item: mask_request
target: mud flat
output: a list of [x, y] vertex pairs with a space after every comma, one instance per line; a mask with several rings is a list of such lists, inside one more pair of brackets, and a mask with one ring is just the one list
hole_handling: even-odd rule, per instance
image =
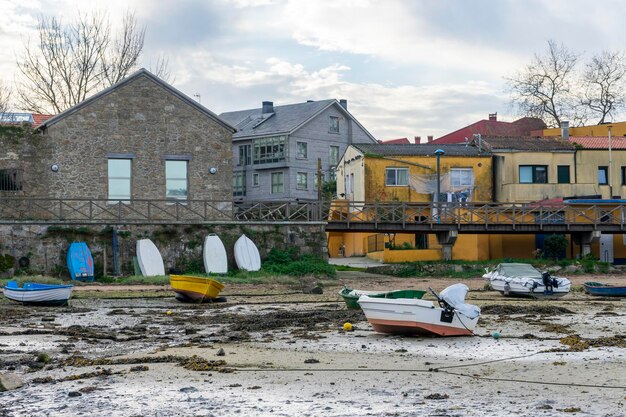
[[[589, 297], [577, 291], [557, 301], [536, 301], [504, 298], [495, 292], [483, 291], [483, 280], [470, 280], [470, 301], [484, 309], [475, 336], [458, 338], [406, 337], [375, 334], [360, 311], [348, 310], [336, 294], [342, 284], [365, 289], [434, 287], [439, 290], [456, 281], [359, 277], [344, 274], [336, 287], [326, 287], [323, 295], [306, 294], [288, 287], [230, 286], [224, 290], [229, 302], [197, 306], [178, 303], [172, 296], [123, 298], [77, 298], [66, 308], [29, 308], [0, 299], [0, 373], [15, 373], [26, 382], [22, 388], [0, 394], [0, 416], [234, 416], [417, 416], [561, 416], [565, 415], [626, 416], [626, 300]], [[353, 332], [341, 331], [346, 320], [354, 324]], [[498, 340], [491, 336], [494, 330], [502, 335]]]

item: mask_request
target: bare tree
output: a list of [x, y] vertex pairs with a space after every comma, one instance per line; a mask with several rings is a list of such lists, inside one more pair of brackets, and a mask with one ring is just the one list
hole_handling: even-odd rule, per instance
[[546, 54], [542, 56], [536, 54], [532, 62], [526, 66], [524, 70], [507, 79], [509, 89], [512, 95], [513, 104], [518, 107], [522, 115], [542, 118], [548, 126], [559, 127], [562, 120], [577, 119], [575, 95], [572, 90], [571, 83], [575, 81], [573, 71], [578, 61], [579, 56], [565, 47], [549, 39]]
[[598, 124], [606, 123], [607, 116], [611, 118], [618, 111], [624, 108], [626, 104], [626, 66], [624, 52], [616, 52], [604, 51], [599, 54], [592, 57], [590, 61], [586, 64], [586, 68], [582, 76], [582, 84], [583, 88], [581, 92], [580, 103], [592, 113], [599, 117]]
[[136, 68], [143, 49], [145, 27], [138, 27], [134, 13], [127, 12], [123, 19], [120, 33], [116, 36], [111, 35], [111, 26], [105, 13], [94, 12], [88, 15], [80, 14], [75, 22], [65, 25], [59, 20], [53, 17], [40, 16], [37, 27], [38, 37], [36, 44], [27, 43], [22, 57], [17, 62], [22, 77], [18, 85], [18, 95], [26, 109], [34, 112], [54, 114], [59, 113], [79, 103], [92, 94], [119, 81], [128, 75]]
[[9, 87], [8, 87], [0, 81], [0, 117], [9, 110], [9, 102], [11, 95], [11, 91]]

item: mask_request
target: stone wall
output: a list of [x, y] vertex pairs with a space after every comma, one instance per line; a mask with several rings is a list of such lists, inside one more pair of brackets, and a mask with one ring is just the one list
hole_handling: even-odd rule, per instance
[[[273, 225], [255, 225], [228, 224], [224, 225], [190, 225], [116, 226], [118, 245], [117, 249], [119, 270], [120, 275], [134, 275], [133, 261], [137, 239], [150, 238], [159, 249], [164, 260], [166, 272], [171, 268], [177, 268], [184, 272], [203, 272], [202, 248], [205, 236], [209, 233], [217, 233], [224, 243], [229, 259], [229, 269], [236, 269], [233, 252], [234, 242], [244, 233], [255, 242], [263, 259], [272, 248], [284, 249], [294, 247], [299, 248], [301, 254], [312, 254], [323, 258], [327, 257], [326, 237], [323, 224]], [[69, 278], [65, 260], [69, 244], [74, 241], [85, 241], [93, 254], [97, 277], [103, 275], [103, 267], [106, 259], [107, 275], [114, 275], [112, 237], [112, 227], [105, 225], [44, 226], [40, 225], [0, 225], [0, 255], [8, 254], [14, 257], [16, 264], [23, 256], [29, 260], [28, 273], [43, 274]]]

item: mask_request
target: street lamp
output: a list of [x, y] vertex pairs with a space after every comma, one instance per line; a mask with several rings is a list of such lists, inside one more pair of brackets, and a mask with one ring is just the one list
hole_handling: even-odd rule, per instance
[[440, 157], [445, 154], [445, 151], [441, 149], [437, 149], [434, 153], [436, 156], [436, 170], [437, 176], [436, 197], [437, 219], [438, 223], [442, 222], [441, 221], [440, 216], [440, 210], [439, 212], [440, 206], [439, 202], [440, 194]]

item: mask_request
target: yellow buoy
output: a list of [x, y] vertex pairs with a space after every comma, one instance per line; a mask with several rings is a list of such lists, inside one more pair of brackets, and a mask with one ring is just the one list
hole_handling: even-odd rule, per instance
[[345, 324], [344, 322], [343, 329], [345, 331], [352, 331], [353, 329], [353, 327], [351, 323], [347, 322]]
[[165, 313], [168, 315], [172, 315], [172, 312], [173, 311], [169, 310]]

